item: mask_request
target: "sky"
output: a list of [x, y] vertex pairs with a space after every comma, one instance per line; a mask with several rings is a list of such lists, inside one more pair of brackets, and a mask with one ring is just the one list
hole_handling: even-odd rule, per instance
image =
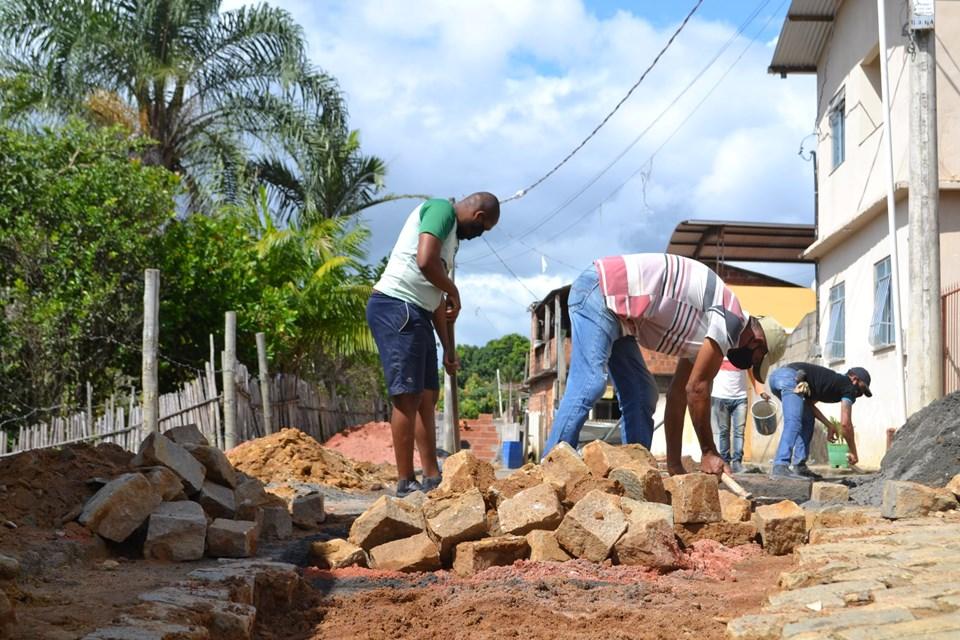
[[[692, 19], [634, 93], [587, 144], [553, 175], [519, 199], [502, 205], [500, 224], [482, 238], [460, 244], [455, 278], [464, 304], [456, 332], [459, 343], [478, 344], [511, 332], [529, 335], [529, 304], [571, 281], [596, 258], [615, 254], [665, 251], [672, 229], [682, 220], [703, 219], [797, 223], [813, 223], [812, 165], [798, 153], [814, 129], [815, 86], [812, 76], [781, 78], [766, 73], [788, 4], [786, 0], [704, 0]], [[270, 0], [291, 13], [305, 30], [313, 63], [337, 79], [347, 101], [351, 127], [360, 131], [363, 151], [387, 162], [386, 192], [459, 198], [484, 189], [504, 199], [536, 181], [576, 147], [610, 112], [645, 71], [696, 1], [536, 0]], [[373, 232], [368, 254], [373, 262], [388, 254], [403, 223], [418, 201], [403, 200], [368, 209], [362, 216]], [[813, 268], [801, 265], [766, 265], [757, 269], [809, 286]], [[244, 0], [224, 0], [223, 11], [245, 4]]]

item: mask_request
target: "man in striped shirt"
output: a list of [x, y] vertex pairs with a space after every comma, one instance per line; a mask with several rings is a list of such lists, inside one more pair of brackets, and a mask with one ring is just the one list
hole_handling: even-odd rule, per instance
[[668, 468], [671, 474], [685, 473], [681, 464], [682, 435], [685, 412], [688, 408], [701, 448], [701, 470], [708, 473], [732, 472], [717, 452], [711, 429], [711, 384], [725, 356], [739, 369], [752, 369], [755, 379], [764, 383], [769, 364], [780, 358], [786, 346], [785, 330], [771, 317], [756, 318], [743, 311], [736, 296], [713, 271], [698, 261], [667, 254], [637, 254], [601, 258], [579, 276], [570, 289], [568, 306], [572, 327], [572, 355], [566, 390], [556, 415], [546, 447], [547, 452], [561, 440], [575, 447], [588, 413], [606, 387], [607, 371], [613, 380], [622, 412], [622, 442], [651, 446], [658, 391], [654, 377], [647, 368], [638, 346], [680, 358], [667, 395], [665, 418]]

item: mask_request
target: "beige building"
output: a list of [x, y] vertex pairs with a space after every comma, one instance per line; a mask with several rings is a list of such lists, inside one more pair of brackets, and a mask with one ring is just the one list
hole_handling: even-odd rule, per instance
[[[895, 359], [886, 196], [886, 180], [877, 7], [876, 0], [793, 0], [783, 24], [769, 70], [784, 77], [800, 73], [816, 73], [816, 239], [803, 255], [817, 261], [818, 332], [822, 364], [841, 372], [852, 366], [864, 366], [872, 373], [874, 398], [858, 400], [852, 412], [863, 466], [877, 467], [885, 451], [887, 430], [899, 427], [896, 384], [899, 366]], [[939, 0], [936, 4], [937, 97], [939, 144], [941, 282], [945, 293], [960, 283], [960, 2]], [[909, 175], [910, 44], [904, 28], [910, 11], [906, 0], [886, 2], [886, 25], [891, 95], [891, 118], [901, 301], [909, 301], [907, 222]], [[956, 345], [948, 333], [944, 362], [947, 384], [956, 379]], [[957, 314], [945, 313], [945, 326], [956, 335]], [[826, 414], [838, 416], [838, 405], [821, 405]], [[905, 325], [910, 322], [910, 308], [901, 305]]]

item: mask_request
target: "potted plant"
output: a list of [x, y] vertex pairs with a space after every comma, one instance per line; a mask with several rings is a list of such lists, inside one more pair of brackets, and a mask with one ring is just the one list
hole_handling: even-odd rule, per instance
[[830, 418], [830, 424], [828, 428], [828, 435], [833, 434], [835, 439], [831, 441], [828, 436], [827, 448], [829, 465], [836, 468], [846, 468], [849, 466], [847, 456], [849, 452], [849, 447], [843, 437], [841, 427], [839, 421], [834, 418]]

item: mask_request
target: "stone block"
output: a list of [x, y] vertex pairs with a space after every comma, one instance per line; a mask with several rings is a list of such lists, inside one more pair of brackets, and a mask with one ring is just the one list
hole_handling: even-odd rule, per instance
[[609, 473], [609, 478], [620, 483], [624, 490], [623, 495], [634, 500], [670, 504], [670, 499], [665, 489], [663, 478], [657, 468], [634, 463], [629, 465], [612, 469]]
[[141, 469], [140, 472], [144, 475], [164, 501], [171, 501], [181, 496], [185, 497], [183, 483], [175, 473], [166, 467], [160, 466]]
[[291, 537], [293, 530], [293, 525], [292, 518], [285, 504], [268, 504], [258, 508], [259, 512], [260, 538], [267, 540], [284, 540]]
[[620, 446], [614, 446], [600, 440], [596, 440], [586, 445], [582, 450], [583, 460], [593, 474], [598, 477], [607, 477], [611, 470], [619, 467], [638, 466], [657, 468], [656, 458], [642, 445], [635, 444]]
[[881, 512], [884, 517], [890, 519], [898, 519], [924, 516], [934, 512], [944, 511], [958, 508], [957, 498], [951, 490], [945, 488], [935, 489], [915, 482], [887, 480], [884, 484]]
[[20, 562], [15, 558], [0, 554], [0, 579], [5, 580], [12, 580], [18, 577], [20, 570]]
[[161, 497], [154, 489], [145, 476], [139, 473], [129, 473], [120, 476], [103, 486], [85, 505], [79, 517], [79, 522], [102, 537], [117, 542], [121, 542], [131, 535], [149, 516], [156, 506], [161, 503]]
[[671, 499], [675, 522], [680, 524], [695, 523], [717, 522], [723, 520], [719, 498], [718, 479], [714, 474], [689, 473], [671, 477]]
[[100, 629], [95, 630], [84, 636], [82, 640], [209, 640], [210, 636], [207, 629], [198, 625], [192, 625], [147, 619], [124, 617], [122, 621]]
[[203, 507], [204, 511], [212, 518], [218, 518], [231, 519], [236, 516], [236, 502], [234, 490], [207, 480], [203, 484], [201, 490], [194, 499]]
[[149, 610], [154, 618], [171, 622], [183, 623], [186, 611], [194, 613], [198, 622], [212, 632], [212, 637], [228, 639], [245, 640], [252, 638], [257, 609], [251, 605], [232, 601], [229, 589], [205, 586], [185, 585], [164, 587], [138, 595], [139, 600], [156, 606]]
[[624, 488], [619, 482], [606, 478], [600, 478], [592, 475], [586, 476], [567, 486], [563, 493], [562, 504], [566, 507], [571, 507], [582, 499], [587, 494], [595, 490], [617, 496], [622, 496], [624, 492]]
[[320, 569], [334, 569], [352, 566], [368, 567], [368, 560], [366, 552], [361, 548], [342, 539], [335, 539], [325, 542], [312, 542], [310, 549], [311, 560]]
[[600, 562], [608, 557], [613, 546], [627, 528], [627, 520], [621, 508], [621, 498], [598, 491], [593, 491], [580, 500], [564, 517], [557, 531], [557, 540], [564, 549], [575, 557]]
[[[849, 503], [836, 503], [832, 504], [824, 504], [817, 507], [809, 507], [805, 509], [806, 524], [808, 532], [811, 532], [810, 542], [815, 544], [813, 533], [816, 529], [828, 529], [859, 527], [889, 522], [882, 518], [880, 510], [875, 508], [857, 506]], [[819, 540], [826, 540], [821, 531]]]
[[868, 625], [879, 627], [890, 624], [914, 620], [915, 618], [908, 609], [898, 608], [865, 610], [861, 607], [850, 610], [837, 611], [825, 616], [812, 617], [785, 624], [782, 631], [783, 638], [792, 638], [804, 635], [827, 634], [831, 636], [840, 630], [859, 626]]
[[957, 474], [949, 481], [945, 488], [950, 491], [956, 496], [960, 499], [960, 474]]
[[498, 508], [498, 515], [500, 530], [508, 534], [522, 535], [535, 529], [555, 530], [563, 519], [563, 509], [554, 487], [548, 483], [543, 483], [534, 487], [521, 491], [514, 496], [503, 501]]
[[540, 485], [545, 481], [542, 469], [539, 465], [529, 463], [504, 478], [497, 479], [490, 487], [489, 493], [497, 507], [503, 500], [511, 498], [521, 491]]
[[804, 543], [806, 539], [806, 523], [804, 511], [792, 501], [785, 500], [774, 504], [757, 507], [754, 513], [753, 520], [761, 537], [763, 548], [772, 555], [784, 555], [790, 553], [798, 546]]
[[778, 614], [752, 614], [741, 616], [732, 620], [727, 624], [726, 635], [727, 640], [780, 640], [782, 636], [782, 629], [788, 623], [802, 617], [799, 613], [780, 613]]
[[795, 610], [809, 612], [809, 605], [817, 603], [823, 609], [840, 609], [846, 606], [845, 597], [850, 594], [867, 593], [887, 588], [882, 582], [864, 580], [866, 581], [851, 581], [817, 585], [771, 594], [767, 597], [767, 604], [765, 608], [773, 612]]
[[202, 433], [199, 429], [196, 424], [189, 424], [179, 426], [163, 431], [162, 435], [174, 442], [181, 445], [193, 444], [206, 446], [210, 444], [206, 437]]
[[375, 569], [405, 572], [433, 571], [441, 568], [439, 548], [426, 533], [421, 532], [410, 537], [394, 540], [374, 547], [369, 551], [370, 563]]
[[355, 520], [350, 530], [348, 541], [369, 551], [373, 548], [398, 539], [407, 538], [423, 531], [425, 526], [422, 512], [412, 505], [391, 496], [382, 496]]
[[543, 460], [541, 467], [544, 480], [554, 485], [558, 490], [559, 495], [562, 500], [566, 500], [568, 493], [572, 493], [573, 488], [577, 482], [590, 475], [590, 470], [569, 444], [562, 442], [554, 447]]
[[159, 465], [165, 466], [177, 474], [184, 483], [187, 494], [191, 496], [201, 490], [206, 474], [206, 468], [183, 446], [178, 444], [158, 433], [152, 433], [141, 443], [138, 453], [131, 461], [132, 467], [139, 467]]
[[515, 561], [525, 559], [529, 554], [530, 549], [525, 536], [506, 535], [500, 537], [461, 543], [456, 547], [452, 570], [460, 576], [468, 576], [493, 566], [511, 566]]
[[478, 539], [486, 535], [488, 525], [486, 517], [486, 508], [484, 499], [479, 489], [471, 488], [461, 494], [451, 494], [428, 500], [422, 508], [428, 534], [439, 547], [441, 561], [446, 564], [452, 559], [454, 548], [461, 542]]
[[811, 486], [811, 501], [823, 503], [845, 503], [849, 501], [849, 489], [844, 485], [831, 482], [813, 482]]
[[185, 444], [184, 447], [206, 468], [206, 479], [231, 488], [236, 488], [238, 481], [238, 474], [224, 453], [219, 448], [200, 444]]
[[207, 532], [207, 549], [210, 556], [217, 557], [224, 557], [239, 558], [250, 557], [256, 553], [258, 538], [257, 524], [252, 521], [241, 521], [229, 520], [220, 518], [213, 521], [209, 526]]
[[148, 524], [146, 540], [143, 547], [144, 557], [172, 561], [186, 561], [199, 559], [203, 557], [206, 539], [207, 521], [203, 508], [195, 502], [189, 501], [163, 502], [151, 513]]
[[731, 523], [749, 521], [752, 515], [751, 506], [751, 502], [728, 491], [719, 490], [719, 498], [721, 510], [721, 516], [723, 521]]
[[293, 524], [303, 529], [316, 529], [327, 517], [327, 513], [324, 509], [324, 501], [323, 494], [313, 489], [298, 488], [292, 496], [287, 497], [287, 504], [290, 509], [290, 516], [293, 520]]
[[671, 570], [680, 566], [682, 555], [674, 536], [672, 510], [669, 506], [658, 503], [640, 502], [624, 497], [621, 501], [621, 508], [627, 520], [628, 525], [625, 533], [615, 543], [611, 556], [614, 562], [618, 564], [642, 566], [661, 571]]
[[529, 558], [531, 561], [546, 562], [564, 562], [571, 559], [571, 556], [564, 551], [560, 546], [557, 540], [555, 531], [540, 530], [539, 529], [528, 532], [525, 536], [530, 550]]
[[257, 479], [238, 473], [237, 478], [237, 485], [234, 491], [236, 503], [237, 518], [247, 520], [255, 520], [258, 509], [267, 505], [280, 503], [287, 509], [282, 500], [267, 493], [263, 484]]
[[757, 535], [756, 525], [752, 522], [725, 522], [677, 524], [673, 531], [686, 548], [692, 546], [695, 542], [703, 540], [713, 540], [729, 547], [733, 547], [753, 543]]
[[472, 488], [476, 489], [485, 494], [496, 479], [494, 470], [491, 464], [476, 457], [472, 451], [466, 449], [446, 458], [443, 464], [442, 479], [436, 491], [441, 494], [451, 494], [462, 493]]
[[409, 494], [408, 494], [401, 499], [416, 508], [422, 508], [425, 503], [428, 499], [427, 494], [422, 491], [415, 491]]

